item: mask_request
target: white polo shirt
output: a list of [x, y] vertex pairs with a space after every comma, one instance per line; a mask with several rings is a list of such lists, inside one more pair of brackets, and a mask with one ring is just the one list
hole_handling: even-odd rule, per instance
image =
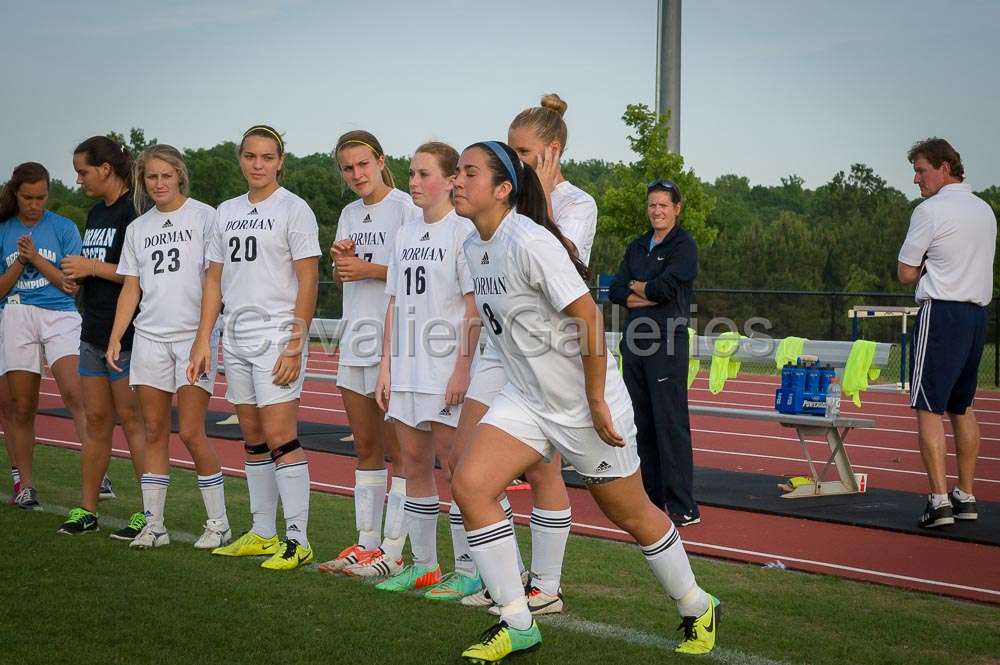
[[898, 256], [898, 261], [910, 266], [924, 266], [915, 294], [918, 303], [929, 299], [975, 303], [984, 307], [991, 302], [993, 283], [993, 267], [996, 243], [997, 221], [991, 207], [984, 201], [973, 194], [969, 183], [947, 184], [935, 194], [921, 203], [912, 213], [908, 232]]

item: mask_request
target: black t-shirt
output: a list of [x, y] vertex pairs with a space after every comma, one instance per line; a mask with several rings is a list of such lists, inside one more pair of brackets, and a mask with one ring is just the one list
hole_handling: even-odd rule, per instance
[[[131, 199], [131, 192], [126, 192], [110, 207], [101, 199], [89, 212], [83, 238], [82, 256], [113, 264], [119, 263], [124, 241], [126, 227], [137, 217]], [[103, 348], [107, 347], [114, 322], [118, 297], [122, 288], [121, 284], [97, 277], [88, 277], [82, 284], [81, 311], [82, 320], [81, 340]], [[122, 350], [131, 350], [134, 330], [131, 323], [121, 341]]]

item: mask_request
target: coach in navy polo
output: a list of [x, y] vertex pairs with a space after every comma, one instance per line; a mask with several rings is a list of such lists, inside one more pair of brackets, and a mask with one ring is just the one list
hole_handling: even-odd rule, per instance
[[[972, 193], [970, 185], [964, 183], [964, 170], [959, 153], [944, 139], [931, 138], [914, 145], [908, 154], [923, 201], [912, 213], [909, 229], [898, 257], [898, 279], [905, 284], [917, 283], [916, 300], [920, 303], [911, 350], [911, 406], [916, 410], [921, 454], [928, 474], [931, 493], [919, 524], [927, 529], [952, 524], [957, 520], [975, 520], [978, 516], [973, 489], [974, 472], [980, 443], [979, 429], [972, 406], [977, 386], [978, 370], [986, 336], [987, 306], [991, 301], [997, 220], [990, 206]], [[947, 414], [954, 432], [958, 463], [958, 484], [949, 495], [946, 482], [946, 444], [942, 415]]]

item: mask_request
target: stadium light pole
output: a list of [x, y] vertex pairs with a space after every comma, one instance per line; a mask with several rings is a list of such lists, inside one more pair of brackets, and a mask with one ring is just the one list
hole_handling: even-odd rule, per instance
[[668, 149], [676, 153], [680, 151], [681, 102], [681, 0], [659, 0], [658, 7], [656, 105], [656, 113], [661, 114], [669, 111], [671, 116], [669, 124]]

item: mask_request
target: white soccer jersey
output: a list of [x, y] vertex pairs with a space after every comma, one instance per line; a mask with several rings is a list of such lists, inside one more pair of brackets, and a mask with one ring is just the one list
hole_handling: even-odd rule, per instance
[[[560, 311], [580, 297], [588, 294], [588, 288], [575, 269], [564, 247], [545, 229], [524, 216], [512, 211], [504, 219], [490, 240], [483, 241], [477, 233], [470, 235], [463, 246], [473, 280], [474, 292], [484, 327], [502, 359], [509, 383], [502, 389], [506, 393], [511, 391], [540, 417], [570, 427], [586, 427], [592, 425], [586, 394], [582, 360], [579, 351], [578, 337], [572, 320]], [[631, 406], [624, 384], [612, 357], [608, 353], [605, 398], [614, 417], [624, 414]]]
[[586, 192], [567, 181], [563, 181], [556, 186], [552, 192], [551, 197], [554, 221], [564, 236], [574, 244], [582, 261], [585, 265], [589, 263], [597, 225], [598, 210], [595, 200]]
[[190, 198], [179, 209], [165, 214], [154, 207], [127, 226], [122, 252], [117, 269], [119, 275], [138, 277], [142, 293], [139, 314], [135, 321], [136, 332], [150, 340], [163, 343], [183, 341], [195, 338], [200, 315], [203, 275], [207, 265], [205, 258], [207, 246], [217, 211], [210, 206]]
[[[372, 263], [389, 266], [396, 236], [402, 224], [421, 213], [407, 193], [394, 189], [379, 202], [369, 206], [359, 199], [347, 205], [342, 211], [338, 224], [336, 239], [354, 239], [357, 257]], [[385, 292], [385, 284], [379, 280], [370, 279], [343, 283], [343, 310], [340, 343], [340, 364], [350, 366], [368, 366], [378, 364], [381, 358], [383, 325], [389, 297]]]
[[475, 230], [471, 222], [452, 211], [437, 223], [427, 224], [420, 215], [403, 224], [396, 237], [395, 248], [388, 272], [385, 293], [396, 298], [394, 322], [391, 371], [391, 390], [444, 395], [460, 349], [462, 323], [465, 311], [464, 294], [472, 293], [472, 284], [463, 249], [463, 241]]
[[253, 204], [246, 194], [224, 202], [218, 208], [217, 219], [206, 254], [208, 260], [222, 264], [222, 294], [225, 311], [226, 342], [252, 342], [262, 339], [274, 340], [288, 335], [298, 290], [298, 283], [293, 261], [320, 256], [317, 221], [313, 212], [301, 198], [281, 187], [263, 201]]

